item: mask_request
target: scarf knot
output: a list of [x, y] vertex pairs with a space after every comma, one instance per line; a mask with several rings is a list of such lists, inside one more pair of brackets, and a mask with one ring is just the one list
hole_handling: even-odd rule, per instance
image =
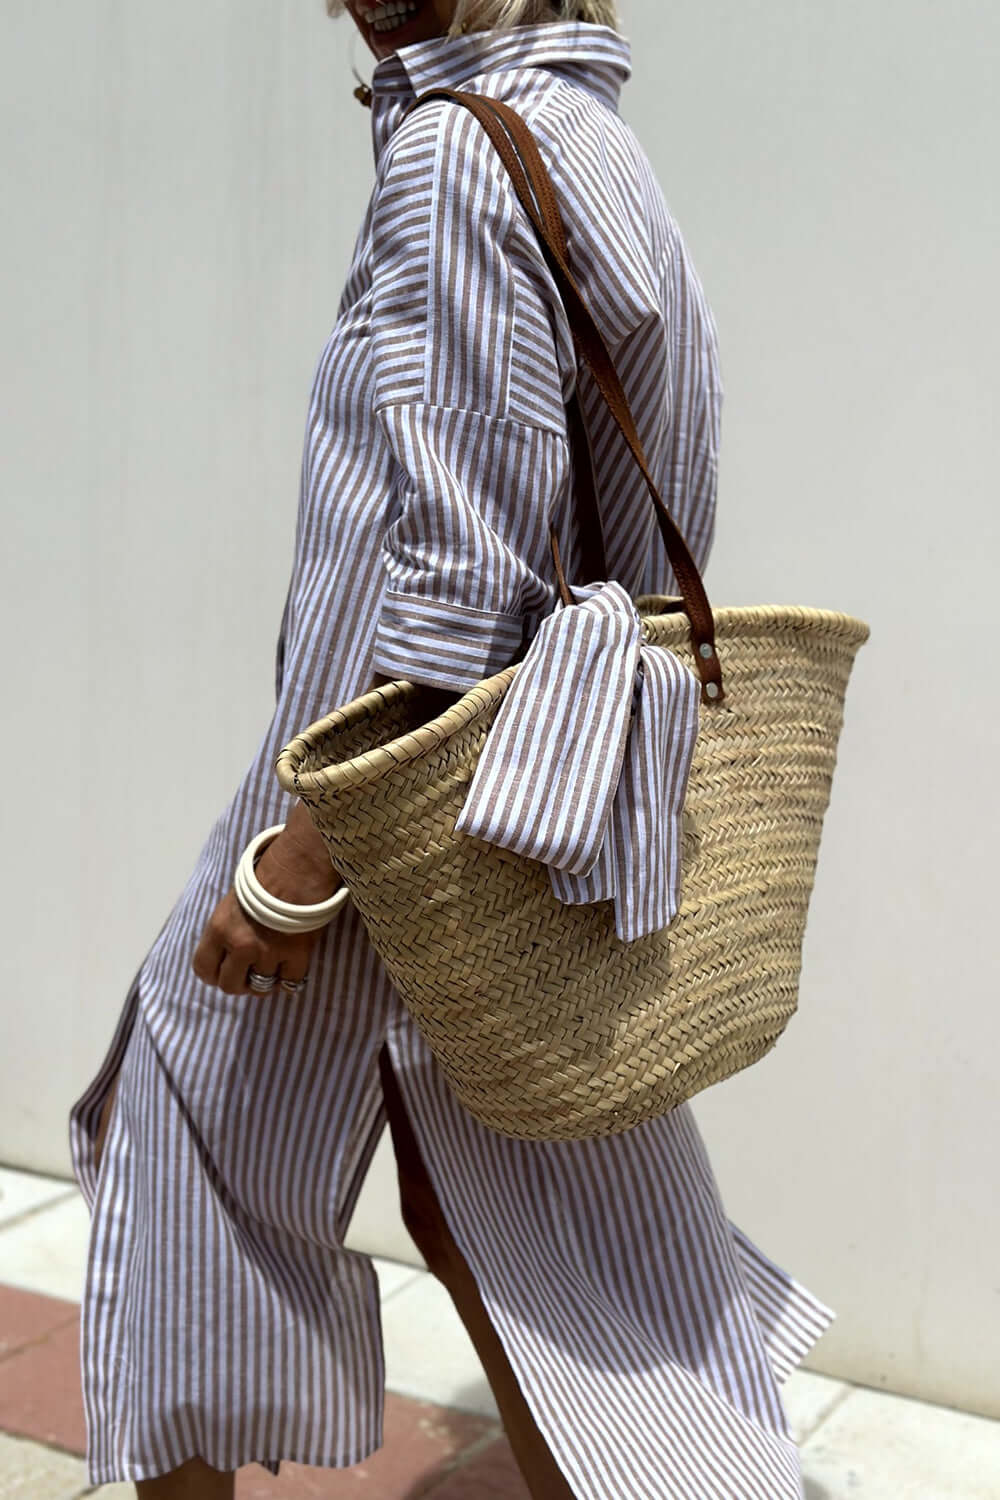
[[577, 603], [559, 608], [543, 620], [490, 727], [455, 829], [548, 865], [555, 897], [569, 905], [614, 900], [616, 935], [630, 942], [668, 925], [680, 905], [682, 813], [699, 724], [700, 686], [697, 676], [668, 649], [645, 642], [636, 605], [621, 584], [611, 581], [571, 589]]

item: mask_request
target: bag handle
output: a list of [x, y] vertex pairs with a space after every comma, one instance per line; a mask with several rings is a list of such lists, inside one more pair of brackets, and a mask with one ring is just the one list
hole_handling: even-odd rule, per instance
[[[444, 87], [421, 93], [410, 109], [433, 97], [449, 97], [471, 110], [488, 134], [512, 180], [516, 192], [535, 229], [564, 302], [577, 352], [589, 367], [600, 392], [626, 442], [650, 492], [662, 536], [690, 624], [695, 663], [702, 685], [702, 702], [718, 703], [725, 697], [716, 646], [713, 614], [701, 576], [684, 538], [661, 497], [649, 469], [629, 404], [607, 345], [569, 269], [567, 245], [555, 190], [532, 133], [522, 117], [502, 100]], [[563, 603], [574, 603], [563, 573], [554, 526], [549, 538]], [[596, 516], [597, 540], [589, 550], [604, 549], [595, 492], [592, 505]], [[595, 534], [594, 516], [583, 516], [591, 537]], [[588, 465], [590, 486], [593, 491], [592, 465]], [[582, 415], [578, 410], [575, 417], [583, 429]]]
[[[568, 436], [573, 458], [573, 501], [579, 523], [580, 565], [585, 579], [606, 579], [609, 575], [602, 519], [597, 494], [595, 471], [589, 438], [580, 400], [579, 388], [575, 385], [569, 400], [565, 404]], [[549, 537], [559, 592], [564, 604], [572, 605], [574, 601], [563, 570], [555, 524], [550, 520]], [[548, 231], [567, 263], [569, 258], [562, 221], [557, 208], [554, 217], [547, 202], [542, 208]], [[530, 191], [516, 158], [507, 165], [519, 176], [521, 196]], [[521, 660], [530, 642], [523, 639], [519, 651], [511, 661]], [[436, 91], [456, 98], [458, 91], [443, 89]], [[486, 97], [462, 94], [462, 98], [482, 99]]]

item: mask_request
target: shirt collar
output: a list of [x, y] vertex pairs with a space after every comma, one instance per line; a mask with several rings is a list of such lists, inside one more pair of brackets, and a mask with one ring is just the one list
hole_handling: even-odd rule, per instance
[[609, 25], [577, 21], [556, 21], [430, 38], [403, 46], [376, 63], [372, 75], [373, 104], [377, 105], [383, 96], [415, 97], [435, 87], [459, 87], [481, 74], [508, 69], [530, 67], [545, 67], [594, 93], [612, 108], [617, 108], [621, 87], [632, 76], [630, 41]]

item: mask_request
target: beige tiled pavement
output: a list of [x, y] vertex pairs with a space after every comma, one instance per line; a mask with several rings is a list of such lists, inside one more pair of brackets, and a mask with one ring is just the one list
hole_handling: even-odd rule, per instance
[[86, 1207], [78, 1191], [14, 1220], [8, 1225], [0, 1224], [0, 1282], [52, 1296], [77, 1301], [81, 1296], [88, 1241], [89, 1221]]
[[33, 1214], [42, 1208], [76, 1196], [75, 1186], [68, 1181], [0, 1168], [0, 1227], [5, 1227], [26, 1216]]
[[[0, 1433], [0, 1500], [74, 1500], [87, 1490], [85, 1464], [79, 1459], [38, 1444]], [[106, 1489], [100, 1492], [103, 1498], [110, 1492]]]

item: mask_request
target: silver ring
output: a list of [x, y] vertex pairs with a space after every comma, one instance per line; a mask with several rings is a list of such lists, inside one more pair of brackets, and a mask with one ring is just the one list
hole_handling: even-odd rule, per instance
[[276, 979], [276, 974], [268, 975], [261, 975], [251, 966], [248, 971], [247, 980], [250, 990], [259, 993], [268, 993], [272, 989]]
[[291, 980], [282, 978], [279, 982], [280, 989], [288, 993], [297, 993], [304, 989], [306, 982], [304, 978], [299, 980]]

